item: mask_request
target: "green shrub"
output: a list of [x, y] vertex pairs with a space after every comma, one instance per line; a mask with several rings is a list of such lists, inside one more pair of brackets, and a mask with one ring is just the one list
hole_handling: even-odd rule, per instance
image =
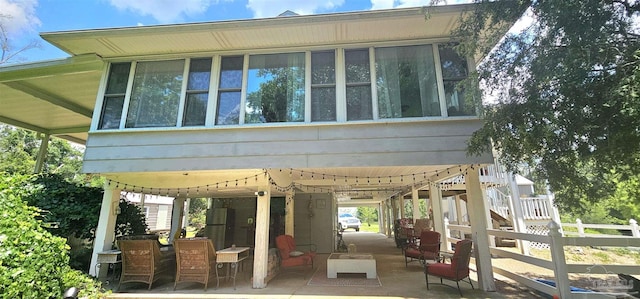
[[28, 178], [19, 176], [12, 177], [0, 173], [0, 239], [0, 298], [60, 298], [66, 289], [71, 286], [78, 286], [86, 294], [91, 293], [94, 298], [100, 298], [102, 293], [98, 283], [86, 276], [76, 273], [69, 266], [68, 246], [65, 239], [54, 236], [42, 227], [40, 221], [35, 219], [40, 215], [35, 208], [27, 205], [21, 197], [27, 193], [23, 187]]

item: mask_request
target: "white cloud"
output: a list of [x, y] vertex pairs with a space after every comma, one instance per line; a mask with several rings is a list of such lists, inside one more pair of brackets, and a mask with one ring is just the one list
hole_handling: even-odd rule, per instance
[[38, 0], [0, 0], [0, 6], [3, 10], [0, 10], [0, 21], [6, 31], [8, 36], [17, 36], [23, 33], [30, 33], [34, 31], [41, 25], [41, 21], [36, 15], [36, 8], [38, 4]]
[[255, 18], [274, 17], [282, 13], [287, 10], [289, 10], [301, 15], [306, 15], [315, 13], [319, 11], [330, 10], [340, 6], [344, 3], [344, 0], [279, 0], [276, 5], [273, 0], [248, 0], [247, 8], [254, 12], [253, 13]]
[[201, 14], [207, 11], [207, 10], [212, 3], [217, 3], [217, 0], [180, 0], [182, 1], [168, 0], [109, 0], [110, 4], [118, 9], [123, 10], [129, 10], [144, 16], [149, 15], [155, 19], [162, 23], [169, 23], [181, 21], [184, 16], [191, 16]]

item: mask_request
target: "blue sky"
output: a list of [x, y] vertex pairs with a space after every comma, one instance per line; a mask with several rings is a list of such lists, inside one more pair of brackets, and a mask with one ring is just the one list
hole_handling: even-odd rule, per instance
[[[215, 21], [274, 17], [287, 10], [306, 15], [311, 14], [423, 6], [429, 4], [432, 0], [0, 0], [0, 22], [7, 33], [10, 43], [14, 51], [33, 41], [38, 41], [39, 47], [22, 52], [20, 56], [13, 59], [12, 64], [63, 58], [69, 56], [38, 37], [40, 32], [70, 31], [74, 30], [151, 25]], [[467, 1], [444, 1], [450, 4]]]

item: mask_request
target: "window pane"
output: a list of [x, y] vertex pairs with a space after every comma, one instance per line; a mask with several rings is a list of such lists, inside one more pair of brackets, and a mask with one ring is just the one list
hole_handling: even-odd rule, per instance
[[460, 56], [450, 46], [440, 45], [439, 48], [439, 52], [442, 69], [443, 79], [449, 79], [458, 78], [462, 79], [467, 77], [467, 61]]
[[312, 109], [311, 114], [312, 121], [332, 121], [336, 120], [336, 91], [334, 87], [325, 87], [323, 88], [312, 88], [311, 95], [311, 101]]
[[376, 49], [376, 66], [379, 118], [391, 118], [414, 117], [440, 115], [440, 108], [438, 96], [432, 48], [430, 45], [422, 46], [396, 47]]
[[304, 122], [305, 75], [304, 71], [305, 53], [290, 53], [286, 54], [256, 55], [250, 57], [247, 86], [247, 94], [245, 112], [245, 123], [286, 122]]
[[369, 49], [359, 49], [355, 50], [345, 50], [345, 67], [347, 87], [346, 88], [347, 116], [347, 120], [368, 120], [373, 119], [372, 106], [371, 81], [370, 72], [369, 53]]
[[111, 65], [110, 70], [108, 82], [106, 90], [106, 94], [125, 94], [130, 70], [131, 63], [115, 63]]
[[181, 89], [183, 78], [184, 60], [176, 60], [174, 61], [146, 62], [141, 62], [137, 64], [134, 79], [133, 89], [128, 110], [126, 125], [127, 128], [151, 127], [166, 127], [175, 126], [177, 121], [177, 115]]
[[210, 81], [211, 71], [211, 64], [212, 60], [209, 58], [205, 59], [192, 59], [190, 63], [189, 75], [188, 82], [187, 90], [208, 90]]
[[120, 123], [125, 96], [117, 96], [115, 97], [105, 97], [103, 105], [101, 120], [99, 125], [99, 129], [118, 129]]
[[208, 93], [199, 93], [195, 94], [188, 94], [186, 100], [184, 114], [183, 126], [201, 126], [205, 124], [207, 101], [208, 97]]
[[465, 116], [476, 115], [476, 110], [475, 106], [473, 102], [468, 102], [465, 98], [465, 94], [464, 89], [459, 88], [461, 87], [456, 88], [456, 86], [459, 81], [445, 81], [444, 83], [446, 103], [447, 107], [448, 116]]
[[345, 51], [346, 77], [346, 82], [349, 83], [370, 82], [370, 72], [369, 53], [369, 49], [361, 49], [357, 50], [349, 50]]
[[221, 92], [219, 95], [218, 113], [217, 114], [216, 124], [223, 125], [228, 125], [239, 124], [239, 119], [241, 96], [241, 92]]
[[220, 89], [241, 88], [242, 82], [243, 57], [223, 57], [221, 62]]
[[347, 87], [346, 92], [347, 100], [347, 120], [371, 120], [372, 116], [371, 89], [369, 85], [364, 86], [357, 86]]
[[335, 84], [335, 55], [333, 51], [330, 52], [314, 52], [311, 54], [312, 66], [312, 84]]

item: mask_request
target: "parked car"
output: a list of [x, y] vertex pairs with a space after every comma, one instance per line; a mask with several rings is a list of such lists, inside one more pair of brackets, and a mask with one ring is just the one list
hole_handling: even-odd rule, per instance
[[344, 230], [349, 228], [353, 228], [357, 232], [360, 230], [361, 222], [359, 219], [349, 214], [343, 214], [345, 215], [340, 215], [339, 220], [339, 228], [340, 230]]

